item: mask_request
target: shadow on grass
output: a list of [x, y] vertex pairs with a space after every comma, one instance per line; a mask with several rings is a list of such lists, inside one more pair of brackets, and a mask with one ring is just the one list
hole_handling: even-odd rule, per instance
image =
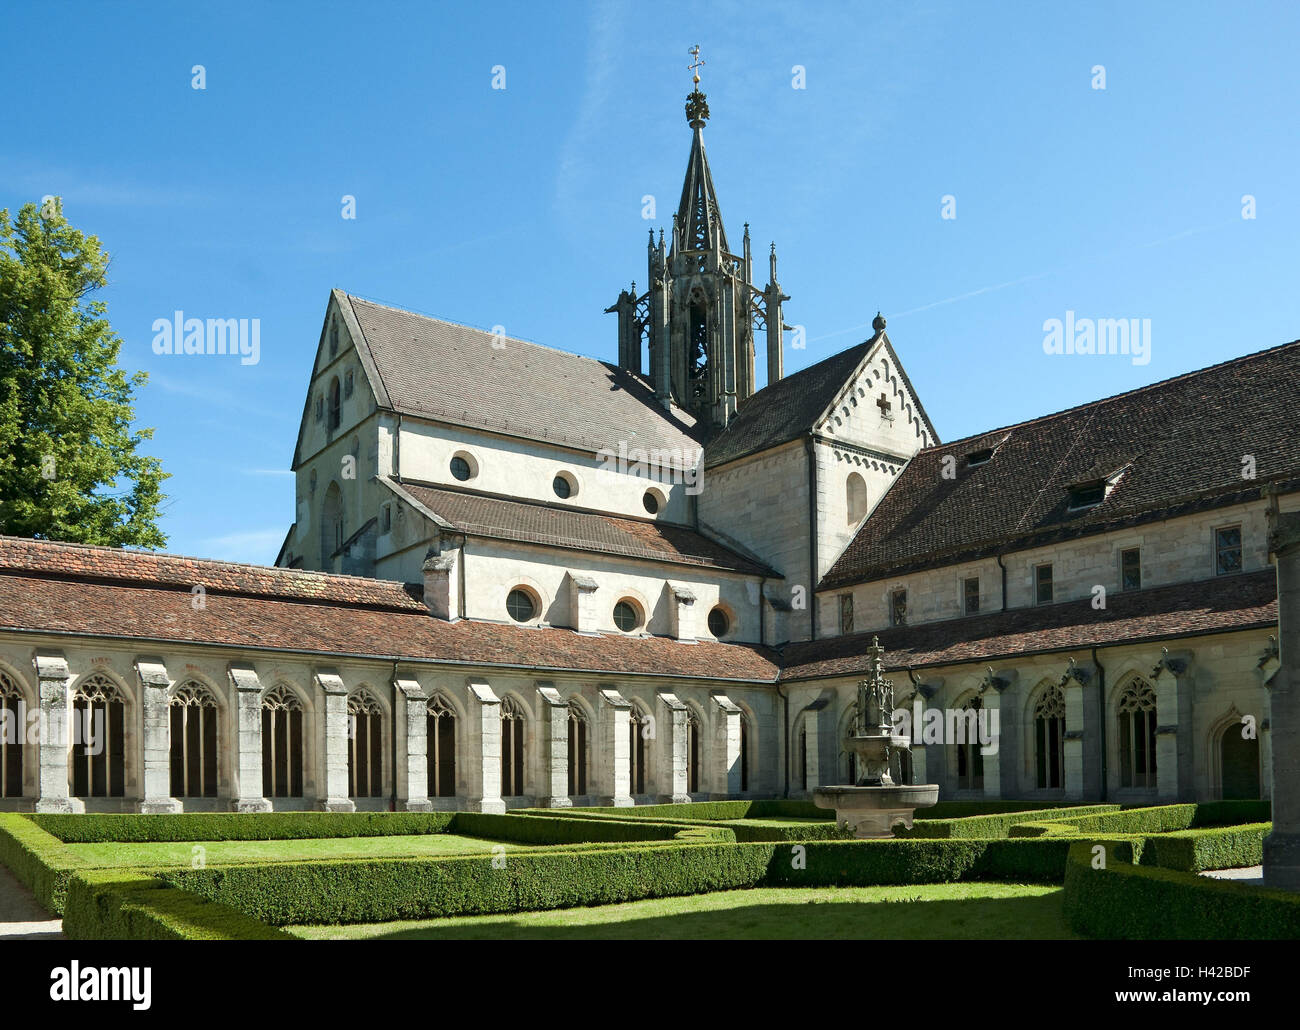
[[548, 940], [584, 939], [655, 940], [708, 939], [874, 939], [897, 940], [960, 939], [1074, 939], [1062, 916], [1062, 890], [1034, 897], [863, 902], [820, 902], [738, 905], [707, 910], [596, 922], [580, 920], [595, 910], [587, 909], [429, 922], [367, 937], [376, 940], [482, 939], [525, 939]]

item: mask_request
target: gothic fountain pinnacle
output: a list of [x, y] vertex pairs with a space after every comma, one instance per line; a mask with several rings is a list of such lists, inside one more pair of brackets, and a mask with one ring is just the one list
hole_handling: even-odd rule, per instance
[[895, 784], [890, 773], [892, 753], [910, 751], [910, 738], [905, 735], [896, 735], [893, 723], [893, 686], [883, 675], [883, 649], [877, 637], [873, 637], [872, 645], [866, 650], [869, 676], [858, 683], [857, 708], [851, 732], [846, 738], [846, 748], [854, 755], [858, 779], [855, 785], [821, 787], [814, 790], [814, 800], [818, 807], [835, 810], [837, 823], [850, 828], [858, 838], [890, 838], [896, 825], [912, 828], [914, 809], [934, 806], [938, 797], [938, 785]]

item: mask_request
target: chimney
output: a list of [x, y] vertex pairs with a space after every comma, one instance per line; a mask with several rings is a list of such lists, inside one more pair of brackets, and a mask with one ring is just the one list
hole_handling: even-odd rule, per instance
[[670, 615], [672, 636], [680, 642], [696, 642], [695, 615], [695, 593], [687, 586], [668, 583], [668, 588], [671, 596]]
[[431, 613], [437, 618], [452, 622], [459, 620], [460, 597], [458, 552], [450, 551], [440, 555], [431, 555], [423, 562], [424, 600]]

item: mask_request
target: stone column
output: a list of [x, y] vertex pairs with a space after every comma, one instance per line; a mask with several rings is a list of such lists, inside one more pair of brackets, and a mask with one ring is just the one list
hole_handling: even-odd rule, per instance
[[1192, 728], [1191, 717], [1191, 687], [1184, 677], [1190, 660], [1185, 656], [1172, 656], [1163, 649], [1161, 659], [1155, 668], [1154, 681], [1156, 696], [1156, 765], [1158, 798], [1162, 804], [1194, 799], [1194, 790], [1191, 745]]
[[1300, 892], [1300, 743], [1300, 645], [1300, 512], [1277, 514], [1270, 512], [1269, 552], [1276, 564], [1278, 586], [1280, 667], [1272, 679], [1270, 702], [1270, 732], [1272, 736], [1272, 830], [1263, 845], [1264, 885]]
[[1271, 697], [1277, 674], [1281, 667], [1277, 651], [1277, 637], [1270, 637], [1270, 647], [1261, 660], [1259, 670], [1263, 687], [1263, 702], [1259, 726], [1261, 782], [1261, 798], [1272, 799], [1272, 744]]
[[236, 698], [236, 745], [237, 749], [236, 776], [231, 804], [234, 811], [254, 813], [272, 811], [271, 801], [264, 797], [262, 739], [262, 690], [259, 678], [253, 666], [241, 663], [230, 662], [227, 671]]
[[616, 807], [629, 807], [634, 804], [630, 791], [630, 763], [631, 759], [629, 730], [631, 705], [614, 687], [602, 687], [599, 691], [602, 702], [598, 711], [600, 750], [599, 774], [601, 778], [600, 804]]
[[742, 710], [723, 694], [713, 694], [712, 699], [717, 708], [714, 739], [711, 799], [725, 800], [741, 793], [741, 758], [740, 743]]
[[987, 747], [981, 746], [984, 775], [984, 795], [991, 799], [1015, 798], [1019, 792], [1017, 780], [1019, 768], [1019, 737], [1016, 724], [1017, 692], [1014, 687], [1018, 679], [1018, 670], [1000, 670], [995, 672], [990, 668], [982, 694], [982, 704], [987, 713], [985, 719], [990, 742]]
[[183, 807], [180, 801], [170, 796], [170, 677], [161, 658], [153, 657], [136, 658], [135, 666], [141, 687], [141, 704], [143, 724], [143, 783], [139, 811], [146, 814], [160, 814], [180, 812]]
[[351, 728], [347, 707], [347, 690], [337, 670], [333, 668], [321, 667], [316, 670], [315, 678], [322, 695], [324, 751], [323, 772], [318, 789], [317, 805], [322, 810], [330, 812], [355, 812], [355, 802], [351, 799], [348, 769], [348, 751]]
[[539, 702], [539, 721], [537, 738], [540, 748], [538, 769], [539, 787], [535, 800], [537, 807], [548, 808], [572, 807], [572, 801], [568, 793], [568, 707], [550, 681], [537, 681], [536, 686]]
[[[824, 731], [822, 714], [829, 704], [829, 698], [824, 694], [803, 709], [804, 752], [802, 758], [804, 763], [803, 774], [804, 785], [803, 792], [810, 797], [813, 791], [822, 785], [821, 774], [822, 735]], [[796, 778], [800, 775], [796, 765], [800, 759], [798, 738], [792, 742], [795, 752], [792, 758], [792, 774]], [[832, 724], [831, 733], [835, 729]]]
[[[56, 651], [35, 654], [34, 661], [38, 682], [39, 718], [37, 748], [38, 769], [36, 813], [67, 813], [84, 810], [84, 803], [70, 797], [68, 760], [70, 733], [69, 719], [71, 674], [64, 654]], [[20, 733], [27, 733], [28, 727], [18, 727]]]
[[465, 765], [464, 779], [467, 787], [466, 809], [470, 811], [503, 814], [506, 810], [501, 794], [501, 734], [500, 701], [487, 682], [470, 679], [467, 683], [470, 695], [464, 747]]
[[687, 762], [688, 734], [687, 719], [688, 707], [672, 693], [664, 691], [657, 694], [663, 706], [663, 716], [657, 720], [657, 731], [658, 737], [656, 750], [658, 757], [657, 783], [661, 803], [688, 803], [691, 799], [688, 793]]
[[1081, 801], [1087, 796], [1087, 762], [1084, 745], [1088, 741], [1087, 726], [1090, 707], [1087, 703], [1084, 680], [1068, 673], [1061, 685], [1065, 700], [1065, 731], [1063, 744], [1064, 754], [1064, 787], [1066, 801]]
[[427, 695], [415, 679], [399, 677], [394, 679], [396, 704], [395, 721], [398, 760], [395, 781], [398, 810], [417, 812], [433, 811], [433, 806], [428, 796], [428, 743], [427, 739], [428, 723]]

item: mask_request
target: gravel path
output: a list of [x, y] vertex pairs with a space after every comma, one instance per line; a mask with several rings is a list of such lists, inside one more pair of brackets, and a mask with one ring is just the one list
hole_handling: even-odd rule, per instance
[[62, 919], [53, 918], [38, 904], [30, 891], [15, 878], [7, 868], [0, 866], [0, 940], [15, 940], [62, 939]]

